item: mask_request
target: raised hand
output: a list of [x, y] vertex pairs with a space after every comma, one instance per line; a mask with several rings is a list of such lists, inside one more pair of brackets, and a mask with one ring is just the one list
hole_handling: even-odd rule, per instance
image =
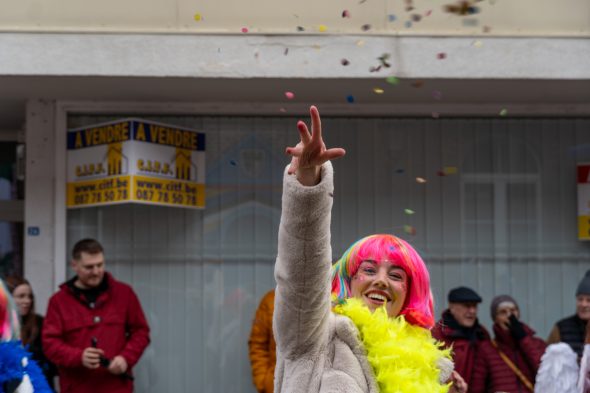
[[312, 130], [311, 134], [306, 124], [302, 120], [297, 123], [301, 141], [294, 147], [288, 147], [285, 152], [292, 157], [291, 163], [287, 173], [291, 174], [296, 173], [300, 183], [306, 186], [312, 186], [318, 184], [320, 180], [320, 171], [321, 165], [330, 160], [344, 156], [345, 150], [341, 148], [335, 148], [327, 149], [322, 138], [321, 123], [319, 112], [315, 106], [311, 106], [310, 111]]

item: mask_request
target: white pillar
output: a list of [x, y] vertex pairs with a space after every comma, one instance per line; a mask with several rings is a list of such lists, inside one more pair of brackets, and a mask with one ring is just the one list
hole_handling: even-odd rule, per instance
[[26, 130], [25, 134], [26, 148], [25, 215], [24, 268], [24, 276], [30, 281], [36, 296], [36, 312], [45, 314], [48, 299], [54, 291], [56, 285], [54, 272], [55, 258], [55, 158], [55, 101], [41, 100], [28, 100], [26, 108]]

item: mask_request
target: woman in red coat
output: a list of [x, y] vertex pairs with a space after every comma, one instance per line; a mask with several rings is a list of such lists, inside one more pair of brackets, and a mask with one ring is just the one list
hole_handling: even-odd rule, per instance
[[514, 299], [506, 294], [494, 298], [491, 305], [491, 313], [494, 324], [493, 328], [495, 335], [495, 339], [482, 344], [476, 361], [471, 384], [469, 388], [469, 393], [491, 393], [495, 392], [518, 393], [524, 393], [533, 392], [534, 388], [535, 376], [539, 366], [541, 357], [545, 351], [546, 345], [542, 339], [534, 336], [534, 331], [519, 320], [520, 315], [518, 305]]

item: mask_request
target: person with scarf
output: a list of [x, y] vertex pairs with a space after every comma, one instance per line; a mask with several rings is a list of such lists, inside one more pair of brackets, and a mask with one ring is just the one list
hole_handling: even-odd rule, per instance
[[276, 393], [355, 392], [375, 393], [446, 392], [467, 392], [465, 382], [454, 372], [448, 349], [443, 351], [428, 330], [434, 325], [433, 304], [428, 271], [420, 256], [407, 242], [392, 235], [372, 235], [356, 241], [333, 266], [330, 241], [331, 208], [334, 195], [333, 172], [330, 161], [346, 154], [342, 148], [327, 149], [323, 141], [319, 112], [313, 105], [310, 109], [312, 124], [311, 134], [303, 121], [297, 124], [301, 141], [296, 147], [286, 148], [292, 159], [284, 174], [282, 208], [275, 276], [277, 282], [273, 326], [277, 348], [274, 389]]
[[528, 326], [520, 320], [520, 309], [516, 301], [510, 295], [500, 295], [493, 299], [491, 305], [491, 315], [494, 322], [493, 328], [495, 336], [494, 341], [486, 341], [482, 343], [476, 361], [470, 388], [470, 393], [504, 392], [513, 393], [532, 393], [534, 389], [535, 377], [541, 361], [541, 357], [547, 346], [543, 340], [535, 336], [535, 332]]
[[41, 370], [34, 360], [31, 359], [31, 354], [24, 349], [19, 339], [20, 331], [20, 326], [16, 307], [4, 282], [0, 278], [0, 393], [51, 393], [52, 391], [48, 385]]
[[444, 342], [447, 348], [452, 348], [452, 357], [455, 364], [456, 371], [461, 375], [468, 385], [471, 385], [471, 381], [475, 363], [481, 342], [490, 341], [490, 336], [486, 329], [478, 323], [477, 314], [477, 306], [483, 300], [473, 289], [466, 287], [458, 287], [449, 291], [448, 296], [449, 308], [442, 312], [442, 317], [432, 330], [432, 335], [438, 340]]

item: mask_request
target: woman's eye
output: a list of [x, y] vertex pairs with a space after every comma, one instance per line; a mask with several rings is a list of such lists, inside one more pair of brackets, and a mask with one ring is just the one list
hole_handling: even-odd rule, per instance
[[402, 276], [398, 273], [390, 273], [390, 277], [395, 280], [402, 280]]
[[363, 271], [366, 273], [374, 274], [375, 273], [375, 269], [374, 268], [366, 267], [368, 268], [364, 268]]

